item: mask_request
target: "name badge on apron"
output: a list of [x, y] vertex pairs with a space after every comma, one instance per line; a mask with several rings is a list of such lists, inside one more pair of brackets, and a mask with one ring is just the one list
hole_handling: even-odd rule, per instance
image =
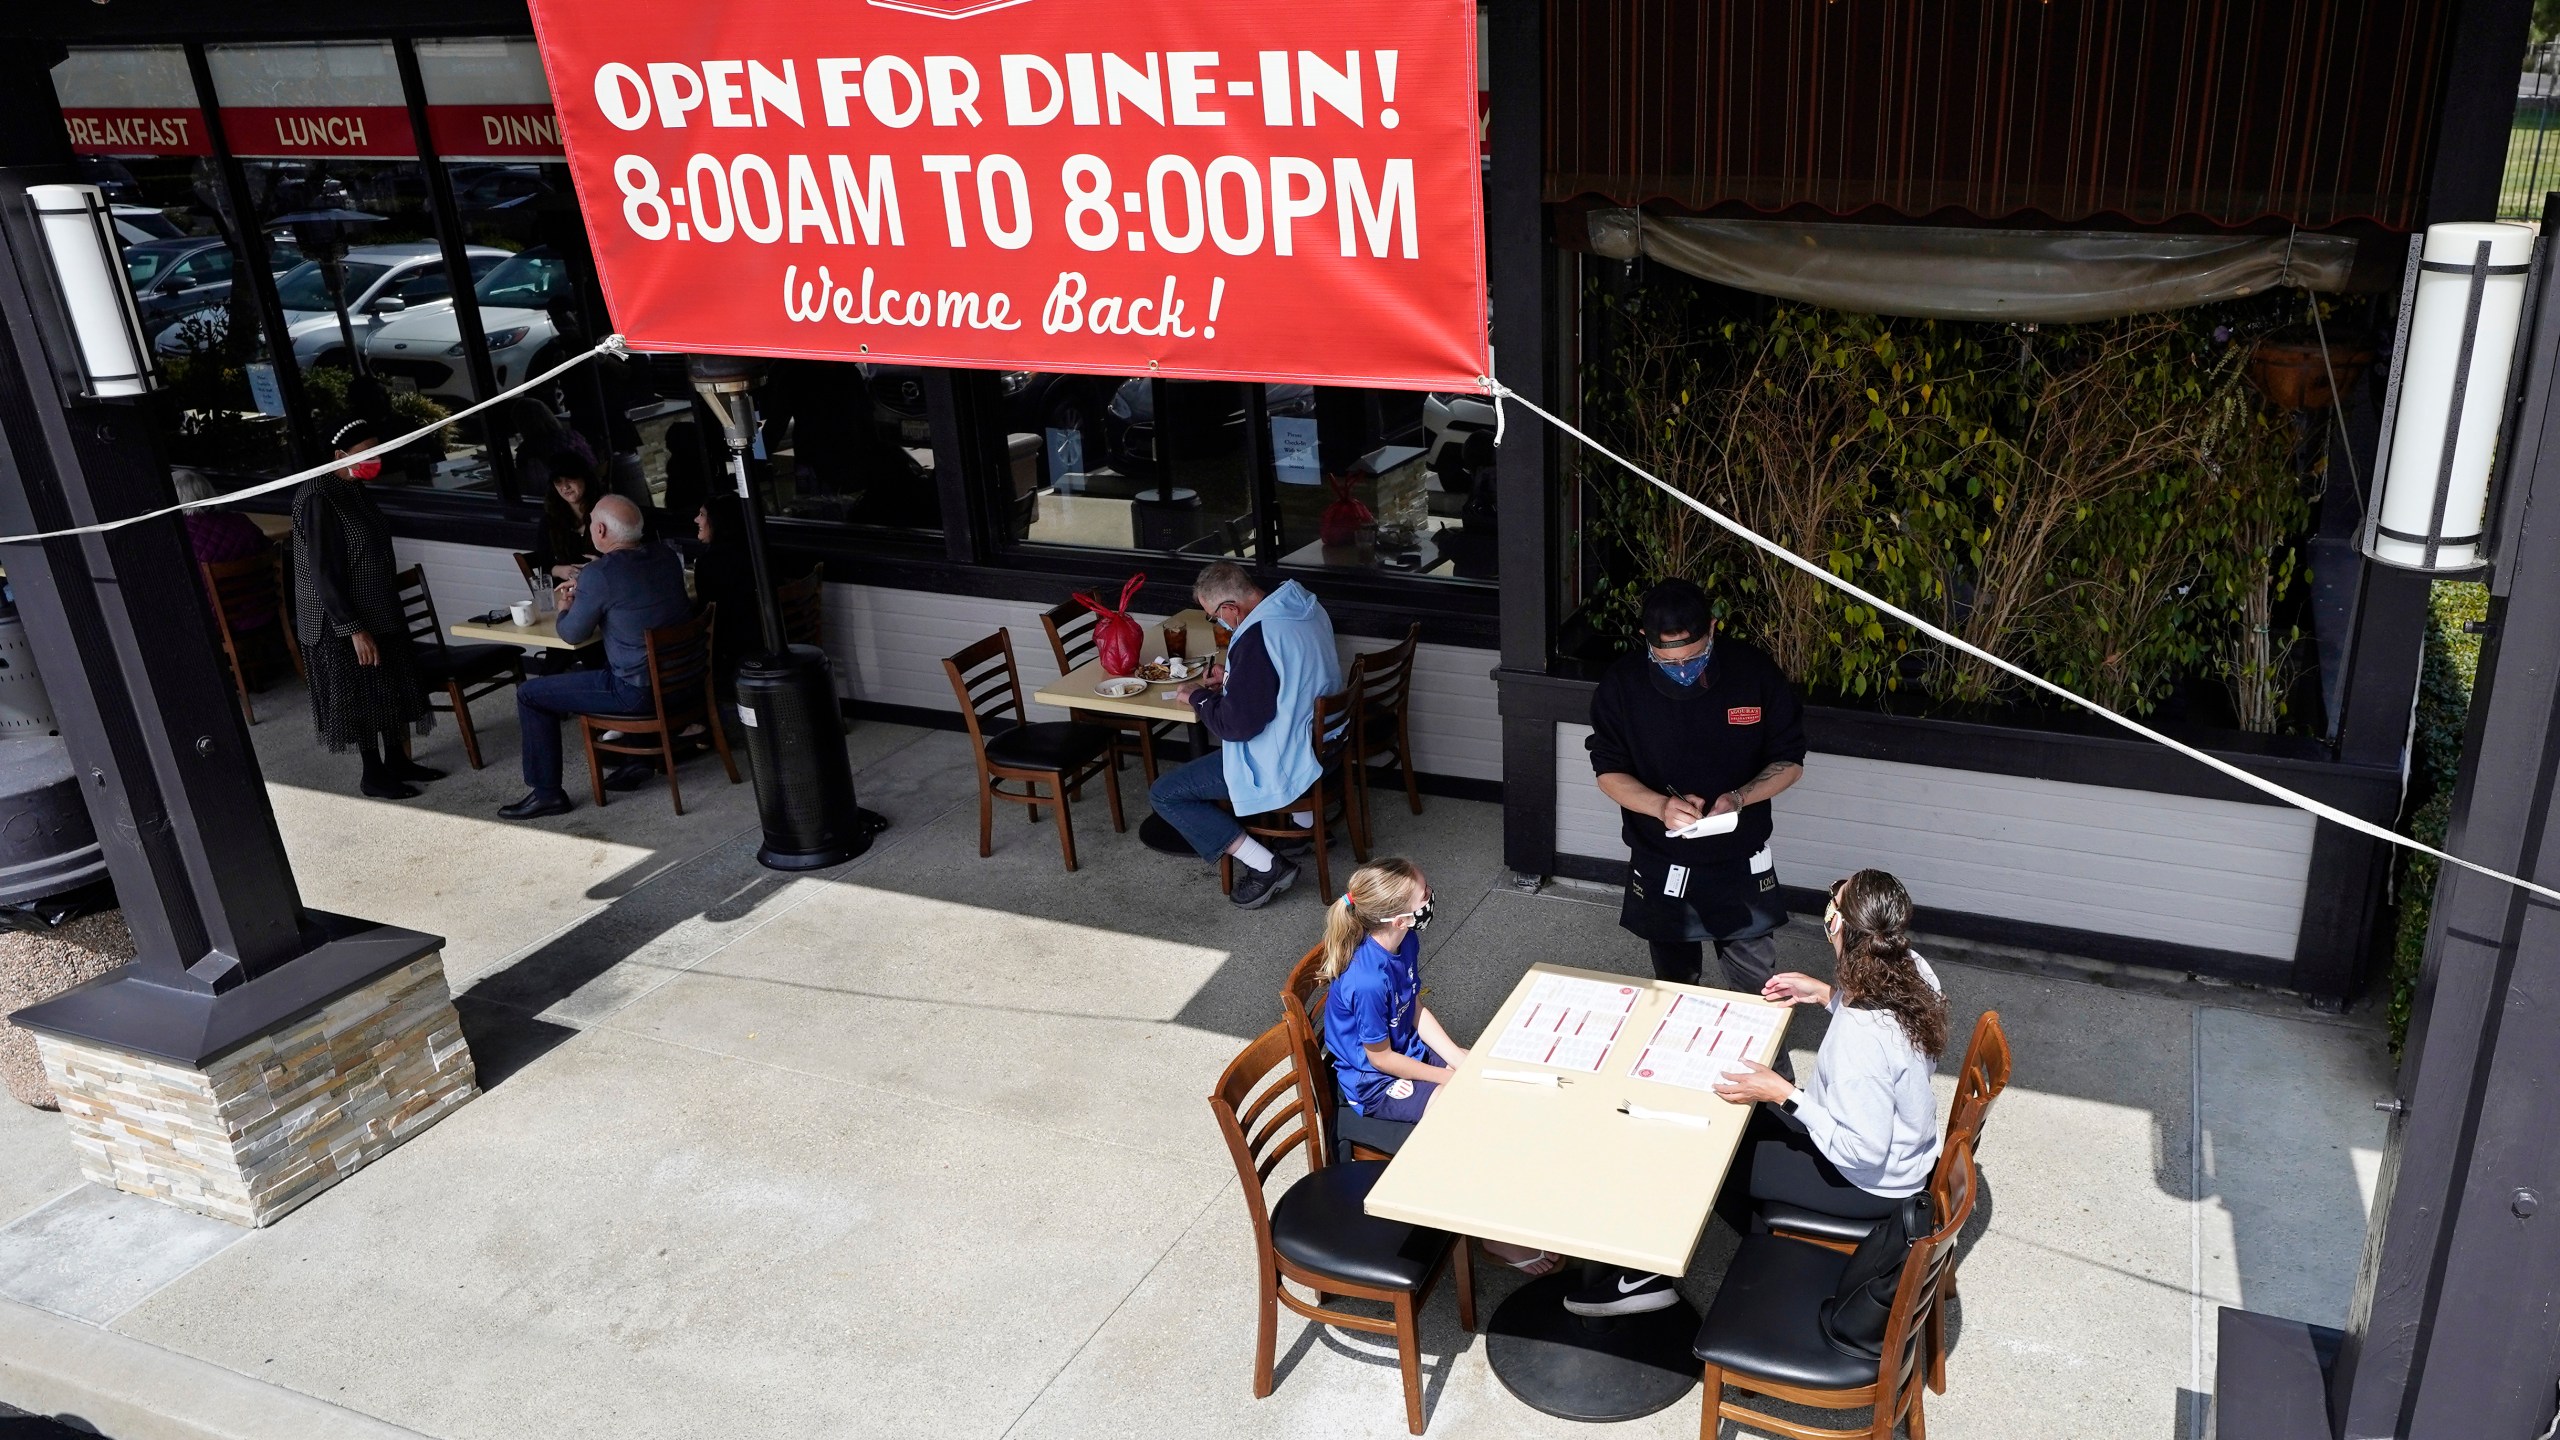
[[1662, 892], [1668, 897], [1677, 898], [1685, 897], [1690, 874], [1689, 867], [1672, 863], [1667, 868]]

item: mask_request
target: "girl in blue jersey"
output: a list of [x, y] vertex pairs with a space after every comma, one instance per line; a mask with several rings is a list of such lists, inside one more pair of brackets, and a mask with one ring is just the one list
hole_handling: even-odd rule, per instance
[[[1351, 875], [1347, 891], [1328, 908], [1322, 974], [1330, 982], [1319, 1022], [1333, 1064], [1343, 1101], [1363, 1116], [1403, 1123], [1416, 1122], [1467, 1055], [1420, 1000], [1420, 932], [1431, 919], [1431, 892], [1423, 873], [1409, 860], [1389, 857], [1362, 867]], [[1561, 1263], [1543, 1252], [1486, 1241], [1483, 1247], [1497, 1258], [1534, 1276], [1549, 1273]]]

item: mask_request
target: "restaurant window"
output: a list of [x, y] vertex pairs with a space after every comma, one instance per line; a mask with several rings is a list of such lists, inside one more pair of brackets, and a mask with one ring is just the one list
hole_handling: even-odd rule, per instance
[[[1006, 460], [992, 500], [1007, 539], [1031, 545], [1170, 553], [1201, 559], [1228, 557], [1283, 567], [1491, 582], [1494, 577], [1491, 465], [1492, 411], [1480, 398], [1332, 387], [1011, 372], [1000, 375]], [[1264, 535], [1277, 535], [1277, 551], [1259, 554]]]
[[1235, 383], [1005, 371], [999, 376], [1006, 461], [995, 505], [1006, 538], [1037, 545], [1251, 557], [1256, 516], [1253, 452], [1246, 442], [1248, 387]]
[[[494, 385], [503, 391], [545, 372], [615, 332], [602, 295], [538, 51], [530, 37], [466, 37], [416, 41], [416, 58], [432, 139], [478, 279], [462, 302], [477, 313]], [[545, 452], [572, 436], [617, 490], [638, 501], [690, 511], [707, 455], [680, 355], [594, 359], [493, 413], [493, 424], [516, 455], [516, 473], [539, 479], [548, 469]], [[457, 393], [464, 380], [459, 323], [448, 313], [436, 333], [385, 359], [393, 368], [409, 367], [422, 382]]]
[[927, 533], [942, 531], [940, 501], [921, 373], [911, 367], [791, 360], [773, 362], [757, 398], [770, 470], [770, 510], [778, 517]]
[[[80, 179], [98, 186], [109, 201], [126, 271], [164, 382], [150, 403], [169, 464], [198, 471], [222, 489], [290, 468], [290, 440], [271, 354], [241, 262], [240, 216], [233, 214], [182, 47], [72, 48], [52, 74]], [[289, 243], [271, 246], [270, 265], [287, 268], [302, 259]]]
[[[388, 41], [332, 42], [208, 46], [207, 55], [225, 135], [240, 161], [252, 223], [306, 253], [275, 281], [290, 343], [282, 362], [297, 367], [315, 431], [324, 440], [349, 419], [368, 418], [390, 434], [429, 424], [480, 398], [461, 359], [452, 311], [455, 279], [445, 264], [397, 64]], [[382, 482], [448, 490], [494, 491], [496, 483], [482, 427], [466, 422], [385, 457]], [[468, 254], [473, 275], [490, 274], [508, 257], [485, 249]]]

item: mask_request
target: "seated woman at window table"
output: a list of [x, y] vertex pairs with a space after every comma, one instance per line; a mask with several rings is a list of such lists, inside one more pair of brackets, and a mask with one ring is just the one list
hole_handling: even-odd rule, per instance
[[[1318, 1022], [1344, 1101], [1361, 1115], [1403, 1123], [1418, 1121], [1467, 1054], [1420, 1001], [1420, 934], [1432, 916], [1430, 888], [1421, 870], [1409, 860], [1391, 857], [1360, 867], [1350, 878], [1347, 891], [1327, 909], [1322, 974], [1330, 983]], [[1546, 1252], [1484, 1240], [1483, 1247], [1497, 1259], [1534, 1277], [1551, 1273], [1561, 1262]]]
[[578, 449], [565, 446], [547, 456], [542, 467], [551, 482], [531, 558], [536, 573], [560, 582], [573, 578], [580, 567], [597, 557], [589, 535], [593, 506], [602, 493], [595, 480], [592, 462]]
[[[1868, 869], [1835, 883], [1823, 922], [1836, 956], [1836, 984], [1791, 971], [1773, 976], [1763, 987], [1763, 999], [1782, 1005], [1819, 1004], [1833, 1012], [1808, 1083], [1800, 1087], [1768, 1067], [1745, 1059], [1728, 1068], [1715, 1093], [1731, 1102], [1755, 1106], [1719, 1199], [1719, 1212], [1738, 1230], [1747, 1230], [1755, 1203], [1775, 1201], [1849, 1219], [1884, 1219], [1927, 1184], [1940, 1147], [1931, 1077], [1948, 1036], [1948, 1009], [1934, 972], [1909, 944], [1912, 905], [1904, 886], [1888, 872]], [[1670, 1278], [1621, 1271], [1567, 1297], [1566, 1308], [1584, 1316], [1635, 1313], [1668, 1307], [1676, 1299]]]

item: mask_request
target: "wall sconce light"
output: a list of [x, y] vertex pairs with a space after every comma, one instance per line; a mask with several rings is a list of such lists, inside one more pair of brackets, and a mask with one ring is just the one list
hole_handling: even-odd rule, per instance
[[156, 386], [157, 378], [132, 291], [127, 283], [107, 201], [98, 187], [76, 184], [31, 185], [26, 191], [73, 333], [82, 394], [95, 400], [144, 395]]
[[2485, 526], [2491, 470], [2506, 411], [2536, 241], [2527, 225], [2456, 221], [2430, 226], [2413, 249], [2406, 275], [2376, 473], [2382, 478], [2368, 507], [2361, 550], [2369, 559], [2400, 568], [2435, 573], [2474, 571], [2486, 561]]

